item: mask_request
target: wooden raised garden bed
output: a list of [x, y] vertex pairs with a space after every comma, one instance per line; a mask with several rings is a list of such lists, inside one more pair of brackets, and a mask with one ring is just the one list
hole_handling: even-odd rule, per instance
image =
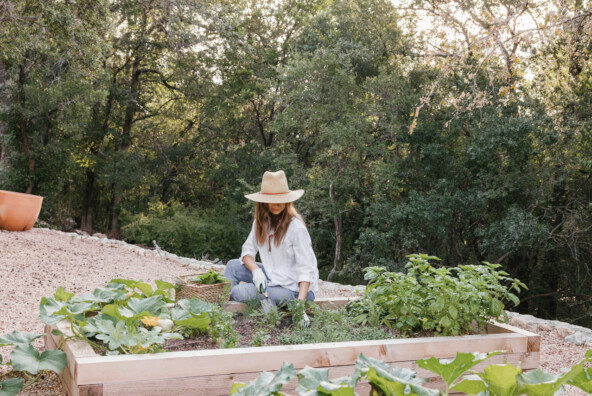
[[[139, 355], [98, 356], [87, 343], [77, 340], [66, 341], [63, 349], [67, 353], [68, 365], [59, 376], [69, 395], [171, 395], [175, 394], [192, 395], [228, 395], [233, 382], [247, 382], [254, 379], [263, 371], [277, 372], [285, 361], [292, 363], [298, 371], [306, 366], [330, 368], [331, 378], [354, 374], [354, 364], [360, 353], [386, 362], [394, 366], [411, 368], [424, 378], [435, 377], [432, 373], [418, 368], [414, 361], [425, 357], [452, 358], [459, 352], [487, 352], [502, 350], [506, 352], [484, 361], [473, 369], [480, 370], [491, 364], [507, 362], [526, 370], [538, 368], [540, 358], [540, 336], [506, 324], [488, 324], [486, 335], [471, 335], [452, 337], [437, 337], [277, 346], [175, 352]], [[61, 338], [51, 335], [51, 330], [57, 327], [65, 334], [69, 334], [68, 324], [60, 323], [56, 326], [46, 326], [45, 344], [47, 349], [56, 348]], [[368, 394], [370, 386], [361, 382], [355, 390], [360, 394]], [[296, 380], [283, 388], [283, 392], [294, 392]], [[440, 389], [444, 383], [431, 382], [424, 385]], [[240, 310], [240, 306], [230, 304], [228, 309]], [[333, 299], [337, 305], [342, 305], [344, 299]], [[329, 299], [320, 299], [319, 304], [327, 304]]]

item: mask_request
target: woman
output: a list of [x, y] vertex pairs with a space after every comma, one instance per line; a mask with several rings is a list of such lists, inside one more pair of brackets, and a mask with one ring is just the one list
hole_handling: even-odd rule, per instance
[[[244, 301], [261, 298], [264, 293], [277, 304], [282, 305], [293, 299], [314, 300], [318, 287], [318, 275], [317, 262], [312, 246], [310, 236], [302, 219], [292, 204], [304, 194], [303, 190], [290, 191], [284, 171], [264, 172], [260, 192], [244, 196], [250, 200], [256, 202], [253, 225], [250, 233], [242, 248], [241, 258], [228, 261], [224, 274], [231, 282], [231, 298], [236, 301]], [[261, 264], [255, 261], [256, 253], [260, 254]]]

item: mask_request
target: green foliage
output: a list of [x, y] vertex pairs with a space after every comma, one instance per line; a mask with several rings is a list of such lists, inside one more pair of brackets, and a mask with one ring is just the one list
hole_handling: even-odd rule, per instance
[[34, 340], [43, 336], [44, 334], [33, 333], [21, 332], [15, 330], [11, 333], [4, 335], [0, 336], [0, 347], [4, 346], [15, 345], [15, 346], [22, 345], [27, 345], [31, 344]]
[[221, 348], [232, 348], [236, 346], [239, 337], [233, 327], [234, 323], [231, 312], [227, 312], [221, 305], [207, 303], [198, 299], [178, 301], [177, 306], [173, 307], [170, 312], [170, 316], [181, 333], [184, 337], [189, 338], [200, 334], [207, 333]]
[[178, 301], [177, 305], [171, 309], [170, 314], [171, 319], [175, 322], [175, 325], [182, 328], [180, 331], [184, 337], [190, 337], [196, 334], [200, 334], [209, 331], [211, 327], [209, 326], [216, 326], [215, 316], [218, 311], [216, 306], [200, 300], [198, 299], [192, 299], [188, 300], [182, 300]]
[[296, 377], [296, 373], [293, 364], [284, 363], [278, 372], [275, 374], [267, 372], [263, 372], [254, 380], [247, 384], [233, 384], [230, 394], [234, 394], [244, 396], [258, 396], [262, 395], [279, 396], [284, 394], [279, 391], [282, 387]]
[[279, 325], [281, 321], [286, 315], [282, 310], [278, 309], [270, 309], [266, 311], [261, 307], [261, 323], [266, 327], [270, 329], [275, 327]]
[[374, 392], [379, 395], [386, 395], [401, 396], [405, 395], [422, 396], [435, 396], [439, 395], [439, 391], [426, 388], [422, 386], [425, 380], [417, 377], [417, 373], [409, 369], [397, 367], [392, 368], [387, 364], [376, 359], [368, 358], [361, 354], [356, 362], [356, 370], [360, 371], [361, 375], [367, 379], [370, 383]]
[[457, 353], [455, 360], [437, 359], [433, 357], [426, 359], [417, 360], [418, 367], [428, 370], [437, 374], [443, 379], [446, 385], [446, 390], [450, 389], [451, 385], [466, 372], [476, 365], [485, 360], [502, 352], [493, 352], [488, 354], [470, 353]]
[[0, 385], [0, 396], [15, 396], [23, 389], [24, 383], [24, 378], [12, 378], [1, 382]]
[[[589, 295], [592, 253], [590, 197], [592, 164], [590, 35], [583, 31], [590, 21], [589, 3], [549, 10], [545, 0], [506, 3], [414, 0], [402, 11], [386, 0], [193, 2], [189, 1], [137, 3], [121, 0], [67, 3], [58, 0], [4, 1], [0, 23], [0, 188], [45, 196], [40, 218], [54, 228], [98, 231], [148, 245], [155, 239], [170, 252], [191, 257], [235, 258], [251, 226], [252, 206], [243, 195], [257, 190], [263, 170], [285, 169], [293, 186], [307, 191], [297, 204], [308, 223], [323, 280], [330, 274], [338, 282], [360, 284], [367, 266], [384, 266], [390, 271], [401, 270], [407, 254], [422, 251], [440, 257], [444, 266], [486, 261], [503, 264], [505, 270], [528, 285], [527, 302], [517, 309], [538, 316], [590, 325]], [[518, 34], [511, 27], [527, 16], [535, 19], [541, 35]], [[426, 6], [434, 13], [429, 34], [416, 29]], [[464, 15], [460, 18], [449, 18], [450, 5]], [[489, 25], [497, 19], [502, 21], [494, 30]], [[465, 20], [474, 30], [457, 24]], [[508, 33], [501, 42], [493, 36]]]
[[350, 341], [373, 340], [386, 339], [395, 338], [392, 334], [383, 328], [377, 328], [369, 326], [359, 326], [353, 325], [356, 319], [343, 308], [337, 309], [319, 309], [316, 305], [311, 305], [311, 321], [310, 328], [304, 328], [300, 324], [302, 320], [293, 314], [293, 327], [283, 332], [279, 337], [281, 344], [300, 344]]
[[65, 353], [59, 350], [49, 350], [40, 352], [31, 345], [24, 346], [20, 345], [14, 348], [11, 355], [11, 363], [14, 369], [18, 371], [26, 371], [32, 374], [37, 374], [41, 371], [52, 371], [58, 373], [60, 373], [67, 363]]
[[[169, 308], [166, 304], [173, 301], [171, 293], [174, 286], [168, 282], [156, 281], [156, 289], [142, 281], [122, 279], [114, 279], [103, 288], [97, 288], [93, 292], [77, 296], [73, 293], [66, 293], [61, 286], [52, 297], [42, 298], [40, 305], [40, 317], [43, 322], [53, 325], [63, 320], [69, 321], [74, 337], [82, 338], [98, 350], [103, 348], [92, 339], [102, 341], [111, 353], [145, 353], [161, 351], [165, 340], [207, 332], [213, 339], [224, 347], [230, 347], [236, 344], [237, 337], [232, 325], [232, 316], [220, 307], [197, 299], [179, 300], [174, 307]], [[22, 342], [39, 335], [18, 334]], [[15, 342], [14, 338], [0, 338], [0, 342]], [[166, 329], [164, 324], [167, 320], [173, 320]]]
[[62, 372], [67, 363], [66, 354], [60, 350], [49, 350], [41, 352], [32, 346], [32, 342], [45, 334], [30, 333], [15, 331], [11, 333], [0, 336], [0, 346], [14, 346], [9, 356], [9, 361], [5, 362], [0, 358], [0, 365], [11, 365], [13, 370], [17, 372], [27, 379], [27, 384], [24, 378], [12, 378], [5, 380], [0, 383], [0, 396], [15, 396], [25, 387], [30, 385], [39, 379], [44, 374], [48, 371], [52, 371], [58, 374]]
[[304, 316], [307, 310], [312, 308], [312, 304], [311, 304], [306, 300], [294, 299], [289, 301], [287, 305], [288, 310], [292, 316], [292, 323], [299, 327], [303, 327], [301, 325], [304, 321]]
[[150, 206], [147, 214], [140, 214], [124, 217], [124, 225], [122, 231], [127, 242], [150, 244], [152, 240], [156, 240], [163, 249], [183, 256], [200, 258], [205, 255], [227, 259], [233, 258], [248, 233], [248, 224], [239, 225], [231, 216], [222, 213], [210, 212], [202, 212], [186, 208], [178, 203], [174, 203], [169, 207], [162, 205]]
[[521, 394], [542, 396], [559, 394], [564, 392], [564, 384], [568, 384], [573, 385], [585, 391], [590, 388], [592, 381], [588, 378], [584, 380], [581, 374], [585, 374], [582, 365], [584, 360], [562, 374], [557, 376], [553, 376], [538, 369], [522, 374], [521, 369], [508, 364], [504, 365], [493, 365], [485, 368], [483, 372], [467, 376], [451, 389], [471, 395], [476, 395], [482, 392], [488, 392], [493, 395], [521, 395]]
[[295, 390], [299, 393], [305, 393], [311, 396], [330, 396], [355, 396], [354, 388], [359, 379], [354, 376], [353, 378], [348, 377], [333, 379], [334, 380], [329, 379], [329, 369], [312, 368], [307, 366], [297, 373], [298, 381], [298, 386]]
[[[278, 391], [296, 376], [298, 377], [297, 391], [299, 395], [308, 396], [341, 395], [345, 396], [356, 395], [354, 389], [361, 379], [367, 380], [372, 388], [371, 394], [378, 396], [388, 395], [399, 396], [409, 395], [426, 396], [448, 395], [450, 391], [461, 392], [468, 395], [482, 395], [511, 396], [515, 395], [542, 396], [564, 393], [563, 384], [569, 384], [587, 392], [592, 386], [591, 367], [583, 368], [584, 364], [592, 362], [592, 349], [582, 361], [557, 376], [552, 376], [539, 369], [523, 374], [520, 368], [509, 364], [488, 366], [481, 372], [468, 371], [475, 365], [500, 353], [472, 354], [460, 353], [453, 359], [439, 359], [433, 358], [417, 360], [418, 365], [439, 375], [447, 385], [444, 392], [424, 387], [426, 380], [418, 377], [416, 372], [407, 368], [391, 367], [386, 363], [360, 354], [356, 362], [356, 368], [352, 376], [329, 380], [329, 370], [306, 367], [296, 374], [293, 366], [285, 362], [275, 376], [267, 372], [262, 373], [258, 378], [246, 384], [235, 383], [232, 387], [231, 393], [262, 396], [283, 394]], [[461, 382], [453, 383], [462, 376]]]
[[204, 284], [214, 284], [228, 282], [230, 281], [219, 273], [211, 269], [204, 274], [198, 275], [194, 277], [188, 279], [189, 281]]
[[[274, 329], [281, 324], [282, 319], [287, 315], [284, 311], [275, 306], [267, 310], [263, 309], [259, 303], [257, 312], [252, 312], [250, 316], [251, 320], [255, 321], [255, 323], [251, 341], [251, 346], [261, 346], [266, 344], [267, 340], [269, 340]], [[243, 317], [247, 318], [249, 316], [245, 316], [243, 311]]]
[[370, 282], [362, 299], [348, 303], [348, 309], [355, 315], [357, 323], [374, 325], [385, 324], [407, 334], [419, 329], [436, 331], [445, 335], [457, 335], [467, 333], [473, 329], [473, 322], [481, 330], [490, 319], [505, 315], [504, 302], [509, 301], [518, 306], [519, 300], [511, 291], [519, 292], [525, 285], [518, 280], [510, 278], [506, 272], [499, 270], [500, 265], [487, 263], [483, 265], [462, 265], [451, 268], [443, 267], [435, 268], [428, 262], [438, 258], [420, 254], [409, 255], [410, 260], [406, 266], [407, 273], [395, 272], [388, 272], [382, 267], [371, 267], [366, 269], [366, 279]]

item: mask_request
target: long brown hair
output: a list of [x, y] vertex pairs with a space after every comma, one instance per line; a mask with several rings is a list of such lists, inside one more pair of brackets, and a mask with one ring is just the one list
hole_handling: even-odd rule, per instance
[[268, 227], [270, 226], [274, 231], [273, 237], [275, 242], [276, 248], [280, 244], [287, 231], [292, 218], [296, 218], [304, 223], [304, 221], [300, 214], [297, 212], [292, 202], [287, 203], [283, 211], [277, 215], [272, 214], [265, 203], [257, 202], [255, 206], [254, 218], [256, 223], [256, 238], [259, 245], [264, 245], [268, 237]]

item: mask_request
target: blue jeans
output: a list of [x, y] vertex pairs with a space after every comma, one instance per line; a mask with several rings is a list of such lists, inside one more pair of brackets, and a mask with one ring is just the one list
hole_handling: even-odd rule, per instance
[[[262, 295], [258, 293], [252, 281], [253, 280], [251, 271], [242, 264], [239, 259], [233, 259], [228, 262], [224, 272], [224, 276], [231, 281], [231, 287], [230, 296], [232, 300], [242, 302], [257, 299], [263, 299]], [[269, 298], [274, 301], [277, 305], [283, 305], [292, 300], [297, 299], [299, 293], [280, 286], [268, 286], [267, 291]], [[306, 298], [309, 301], [313, 301], [315, 298], [313, 291], [309, 291]], [[268, 280], [270, 280], [264, 269], [261, 263], [256, 263], [263, 271]]]

